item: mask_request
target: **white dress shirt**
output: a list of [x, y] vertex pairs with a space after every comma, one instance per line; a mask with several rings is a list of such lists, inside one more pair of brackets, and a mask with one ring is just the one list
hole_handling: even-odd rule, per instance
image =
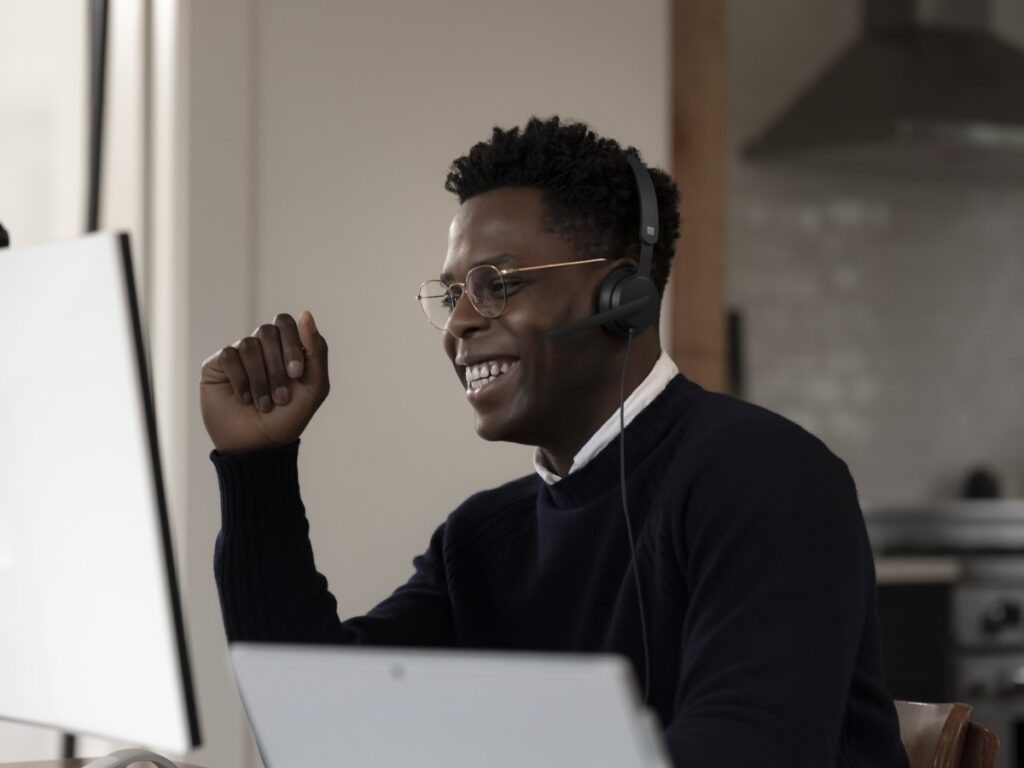
[[[678, 367], [663, 349], [659, 358], [649, 374], [637, 388], [629, 395], [624, 404], [624, 420], [627, 427], [635, 417], [663, 391], [668, 384], [679, 372]], [[620, 433], [620, 416], [618, 407], [613, 414], [591, 437], [576, 454], [569, 470], [569, 474], [582, 468], [615, 439]], [[549, 486], [563, 479], [548, 467], [542, 450], [538, 446], [534, 452], [534, 466], [536, 471]]]

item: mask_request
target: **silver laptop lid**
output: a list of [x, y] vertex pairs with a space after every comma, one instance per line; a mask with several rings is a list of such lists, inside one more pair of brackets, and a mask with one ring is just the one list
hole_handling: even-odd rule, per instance
[[270, 645], [238, 643], [231, 647], [231, 662], [246, 710], [267, 768], [323, 768], [336, 765], [374, 767], [519, 768], [530, 766], [645, 768], [667, 764], [654, 720], [642, 711], [629, 662], [619, 656]]

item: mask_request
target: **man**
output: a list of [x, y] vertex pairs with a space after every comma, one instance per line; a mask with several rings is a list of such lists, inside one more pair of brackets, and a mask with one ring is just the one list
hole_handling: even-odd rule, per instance
[[[597, 287], [614, 269], [637, 265], [639, 194], [623, 148], [584, 127], [553, 119], [494, 134], [454, 163], [445, 186], [460, 198], [440, 281], [424, 284], [419, 294], [428, 319], [442, 330], [443, 345], [475, 416], [480, 437], [536, 445], [534, 473], [469, 498], [437, 529], [409, 581], [365, 616], [339, 621], [335, 600], [314, 565], [296, 474], [297, 439], [328, 392], [327, 345], [307, 311], [296, 322], [287, 314], [207, 359], [203, 366], [200, 397], [221, 487], [223, 526], [217, 543], [215, 569], [228, 639], [610, 652], [627, 655], [661, 718], [673, 761], [688, 768], [906, 766], [894, 708], [882, 682], [873, 564], [853, 481], [845, 465], [814, 437], [777, 414], [703, 389], [685, 378], [662, 350], [656, 325], [627, 342], [597, 328], [556, 343], [548, 331], [593, 314]], [[678, 191], [668, 175], [651, 168], [659, 210], [660, 234], [651, 274], [659, 292], [665, 288], [678, 229]], [[635, 569], [619, 491], [619, 396], [624, 364], [625, 485], [635, 546]]]

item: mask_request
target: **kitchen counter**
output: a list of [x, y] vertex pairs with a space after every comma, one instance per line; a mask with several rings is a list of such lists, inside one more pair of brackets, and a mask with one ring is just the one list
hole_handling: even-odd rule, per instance
[[959, 556], [924, 556], [910, 555], [908, 556], [883, 556], [875, 558], [876, 580], [877, 584], [895, 584], [954, 583], [960, 580], [964, 573], [964, 562]]
[[1024, 555], [1024, 499], [999, 499], [995, 500], [959, 500], [912, 507], [869, 508], [864, 514], [871, 545], [877, 556], [886, 557], [894, 555], [934, 556], [955, 555]]

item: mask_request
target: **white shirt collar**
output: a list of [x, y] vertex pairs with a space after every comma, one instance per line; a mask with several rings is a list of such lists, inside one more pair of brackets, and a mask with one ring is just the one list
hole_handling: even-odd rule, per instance
[[[626, 426], [667, 387], [668, 383], [679, 373], [678, 367], [663, 349], [659, 358], [649, 374], [637, 388], [629, 395], [624, 404], [624, 419]], [[578, 451], [569, 470], [570, 474], [580, 469], [588, 463], [617, 437], [620, 431], [619, 410], [617, 409]], [[542, 450], [538, 446], [534, 452], [534, 469], [549, 486], [563, 479], [547, 466]]]

